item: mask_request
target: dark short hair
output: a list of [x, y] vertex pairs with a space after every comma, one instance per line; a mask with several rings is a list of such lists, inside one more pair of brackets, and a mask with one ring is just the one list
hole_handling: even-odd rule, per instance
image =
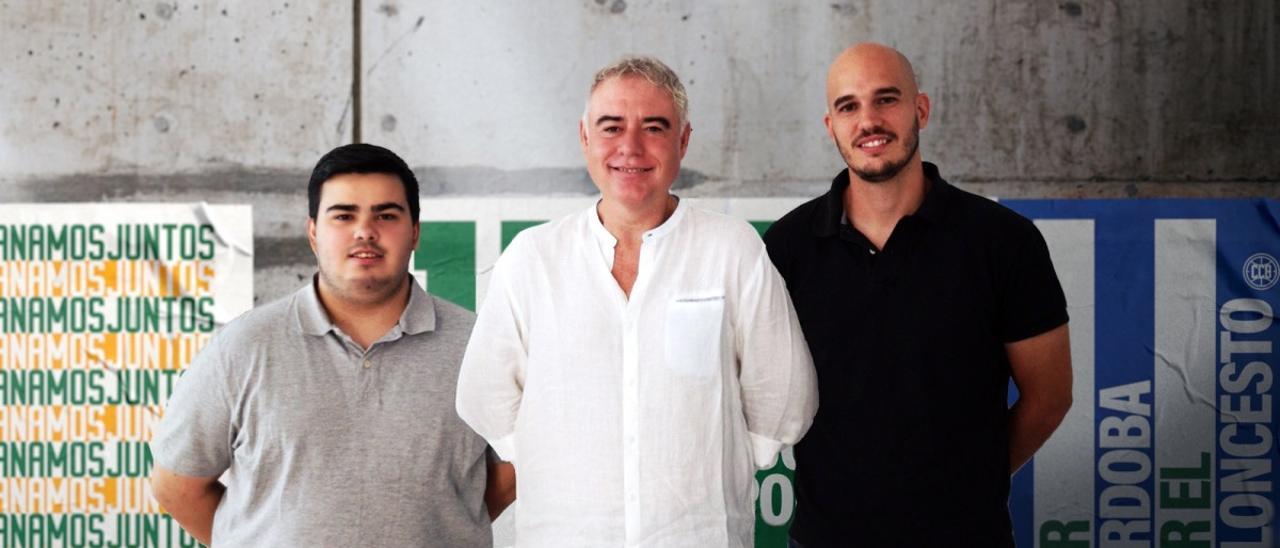
[[404, 160], [388, 149], [370, 144], [349, 144], [334, 149], [322, 156], [313, 169], [308, 186], [309, 216], [313, 219], [317, 219], [322, 185], [333, 177], [344, 174], [387, 174], [397, 176], [402, 183], [409, 208], [409, 214], [414, 224], [419, 223], [419, 185], [415, 176]]

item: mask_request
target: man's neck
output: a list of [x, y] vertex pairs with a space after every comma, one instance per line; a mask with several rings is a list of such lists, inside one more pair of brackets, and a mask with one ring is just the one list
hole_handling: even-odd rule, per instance
[[882, 249], [897, 223], [904, 217], [915, 212], [923, 202], [928, 186], [920, 159], [915, 159], [892, 179], [879, 182], [869, 182], [862, 180], [849, 170], [850, 185], [845, 191], [843, 198], [845, 212], [851, 225], [870, 240], [877, 249]]
[[643, 234], [665, 222], [673, 213], [677, 204], [676, 197], [667, 194], [663, 201], [642, 209], [632, 209], [603, 200], [598, 204], [596, 211], [604, 227], [617, 241], [615, 246], [611, 274], [628, 299], [639, 273], [639, 257]]
[[317, 283], [318, 294], [322, 305], [333, 323], [363, 348], [367, 350], [372, 344], [388, 332], [399, 320], [407, 306], [409, 298], [410, 283], [407, 273], [400, 287], [396, 289], [390, 298], [366, 303], [342, 298], [326, 287], [322, 281]]
[[603, 225], [609, 233], [615, 237], [620, 243], [639, 242], [644, 233], [661, 225], [672, 215], [677, 205], [677, 200], [673, 195], [667, 194], [661, 199], [640, 209], [632, 209], [623, 205], [603, 200], [597, 205], [597, 213]]

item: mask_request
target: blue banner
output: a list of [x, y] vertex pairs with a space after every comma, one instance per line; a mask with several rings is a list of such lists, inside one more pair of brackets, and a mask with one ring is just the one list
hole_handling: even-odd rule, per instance
[[1014, 200], [1001, 202], [1035, 221], [1046, 237], [1068, 296], [1071, 319], [1075, 406], [1063, 425], [1036, 458], [1015, 476], [1011, 504], [1019, 547], [1194, 546], [1268, 547], [1277, 545], [1274, 526], [1276, 445], [1273, 372], [1280, 326], [1275, 325], [1280, 249], [1280, 202], [1269, 200]]

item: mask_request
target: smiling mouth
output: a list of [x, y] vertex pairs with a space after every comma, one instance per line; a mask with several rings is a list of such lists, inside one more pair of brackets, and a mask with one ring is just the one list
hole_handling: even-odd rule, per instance
[[374, 259], [381, 258], [382, 254], [372, 251], [366, 251], [357, 251], [350, 254], [349, 253], [349, 257], [359, 259]]
[[627, 174], [637, 174], [644, 173], [654, 170], [651, 167], [647, 168], [632, 168], [626, 167], [610, 166], [610, 169], [616, 171]]
[[870, 138], [857, 144], [856, 148], [874, 148], [886, 145], [890, 141], [889, 137], [883, 136], [877, 136], [879, 137]]

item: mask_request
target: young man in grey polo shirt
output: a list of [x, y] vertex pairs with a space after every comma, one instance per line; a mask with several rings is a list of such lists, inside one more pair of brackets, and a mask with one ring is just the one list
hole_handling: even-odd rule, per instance
[[314, 169], [309, 185], [308, 237], [320, 268], [312, 283], [282, 300], [257, 308], [225, 326], [199, 355], [179, 383], [152, 442], [156, 465], [152, 478], [156, 498], [193, 536], [205, 543], [232, 546], [491, 546], [490, 521], [514, 498], [514, 477], [509, 465], [489, 464], [485, 442], [455, 415], [454, 396], [458, 369], [473, 321], [472, 313], [425, 293], [410, 277], [406, 266], [418, 241], [418, 182], [405, 163], [391, 151], [371, 145], [347, 145], [325, 154]]

